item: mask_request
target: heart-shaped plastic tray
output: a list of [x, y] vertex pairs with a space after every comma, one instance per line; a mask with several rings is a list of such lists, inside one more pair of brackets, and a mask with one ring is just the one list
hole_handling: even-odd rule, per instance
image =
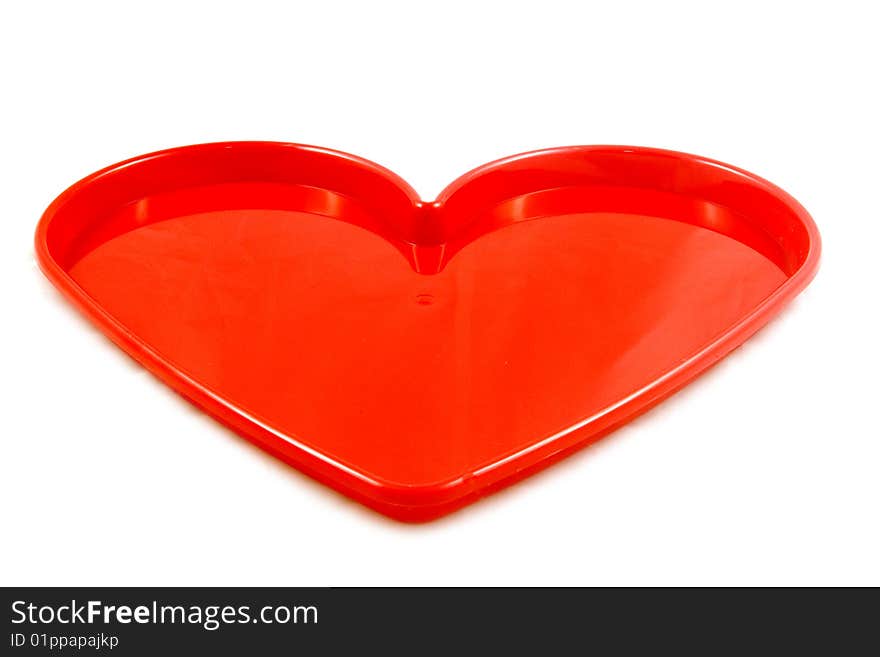
[[423, 202], [402, 179], [369, 161], [326, 149], [285, 143], [237, 142], [182, 147], [142, 156], [97, 172], [69, 188], [46, 211], [36, 233], [37, 256], [44, 272], [108, 337], [171, 387], [261, 447], [331, 486], [388, 515], [405, 520], [429, 520], [523, 477], [608, 432], [667, 396], [743, 342], [804, 287], [817, 271], [819, 232], [805, 210], [780, 188], [733, 166], [682, 153], [631, 147], [569, 147], [522, 154], [482, 166], [453, 182], [434, 202]]

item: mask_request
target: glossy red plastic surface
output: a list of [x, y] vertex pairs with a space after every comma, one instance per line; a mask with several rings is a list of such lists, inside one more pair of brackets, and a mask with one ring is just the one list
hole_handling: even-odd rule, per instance
[[785, 192], [752, 174], [711, 160], [674, 152], [632, 147], [570, 147], [527, 153], [485, 165], [454, 181], [434, 202], [423, 202], [403, 180], [375, 164], [338, 152], [291, 143], [237, 142], [183, 147], [146, 155], [107, 168], [73, 185], [48, 208], [36, 232], [37, 255], [45, 274], [111, 339], [166, 383], [250, 440], [301, 470], [383, 513], [404, 520], [430, 520], [497, 489], [596, 439], [673, 392], [742, 342], [807, 285], [818, 267], [819, 235], [807, 212]]

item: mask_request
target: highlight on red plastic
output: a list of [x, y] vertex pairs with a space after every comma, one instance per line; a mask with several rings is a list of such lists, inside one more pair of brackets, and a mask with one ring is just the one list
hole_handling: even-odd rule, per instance
[[38, 260], [47, 277], [107, 336], [165, 383], [251, 441], [302, 471], [382, 513], [402, 520], [425, 521], [452, 511], [537, 470], [604, 435], [677, 390], [749, 337], [809, 283], [819, 265], [820, 235], [806, 211], [782, 189], [741, 169], [697, 156], [648, 148], [593, 146], [559, 148], [522, 154], [484, 165], [451, 183], [434, 202], [421, 201], [410, 186], [388, 170], [352, 155], [304, 145], [264, 142], [231, 142], [176, 148], [134, 158], [97, 172], [70, 187], [45, 211], [35, 235]]

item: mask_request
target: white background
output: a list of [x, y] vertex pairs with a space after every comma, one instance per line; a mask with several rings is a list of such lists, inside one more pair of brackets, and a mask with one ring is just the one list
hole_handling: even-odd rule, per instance
[[[0, 13], [0, 387], [0, 583], [28, 585], [693, 584], [880, 584], [880, 430], [878, 426], [878, 277], [880, 164], [880, 43], [873, 3], [557, 3], [543, 0], [527, 4], [385, 3], [204, 3], [3, 3]], [[270, 139], [334, 147], [372, 159], [402, 175], [428, 200], [457, 175], [490, 159], [540, 147], [597, 143], [648, 145], [698, 153], [744, 167], [783, 186], [811, 211], [824, 237], [824, 256], [817, 280], [781, 316], [722, 364], [655, 410], [540, 475], [433, 524], [409, 526], [384, 519], [281, 464], [207, 418], [139, 368], [70, 308], [36, 269], [31, 234], [42, 211], [67, 185], [98, 168], [133, 155], [175, 145], [230, 139]]]

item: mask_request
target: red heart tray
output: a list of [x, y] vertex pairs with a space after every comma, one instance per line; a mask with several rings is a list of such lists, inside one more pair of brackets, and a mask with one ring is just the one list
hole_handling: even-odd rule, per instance
[[432, 202], [423, 202], [401, 178], [369, 161], [323, 148], [284, 143], [232, 142], [174, 148], [118, 163], [78, 182], [56, 199], [43, 215], [36, 234], [37, 259], [48, 278], [114, 342], [171, 387], [256, 444], [315, 478], [390, 516], [415, 522], [440, 516], [541, 468], [621, 425], [672, 393], [748, 338], [808, 284], [818, 267], [819, 233], [806, 211], [783, 190], [741, 169], [700, 157], [655, 149], [608, 146], [571, 147], [532, 152], [489, 163], [457, 179]]

